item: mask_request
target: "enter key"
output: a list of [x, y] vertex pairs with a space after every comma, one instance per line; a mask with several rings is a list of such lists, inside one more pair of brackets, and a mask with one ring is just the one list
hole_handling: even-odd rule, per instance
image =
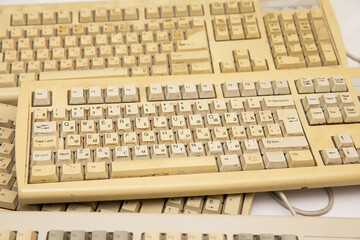
[[304, 135], [304, 131], [302, 127], [300, 119], [297, 113], [296, 109], [281, 109], [276, 111], [276, 116], [275, 116], [280, 123], [284, 136], [302, 136]]

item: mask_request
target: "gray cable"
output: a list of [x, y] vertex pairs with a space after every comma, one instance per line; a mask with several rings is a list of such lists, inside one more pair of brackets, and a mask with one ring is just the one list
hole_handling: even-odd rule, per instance
[[333, 206], [334, 202], [334, 196], [331, 188], [325, 188], [326, 191], [329, 198], [329, 201], [327, 206], [321, 209], [314, 211], [308, 211], [296, 208], [297, 207], [292, 206], [286, 196], [283, 192], [270, 192], [270, 195], [282, 206], [290, 211], [292, 215], [297, 216], [297, 215], [308, 216], [319, 216], [324, 214], [331, 210]]
[[355, 61], [360, 62], [360, 58], [353, 54], [348, 51], [346, 51], [346, 53], [347, 57], [348, 57], [354, 60]]

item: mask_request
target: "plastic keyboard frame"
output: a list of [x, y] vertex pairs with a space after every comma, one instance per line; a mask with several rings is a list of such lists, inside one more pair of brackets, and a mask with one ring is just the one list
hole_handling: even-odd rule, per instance
[[360, 68], [335, 68], [288, 70], [268, 72], [201, 75], [162, 77], [147, 77], [132, 79], [140, 89], [141, 98], [139, 104], [146, 102], [145, 87], [152, 83], [176, 83], [193, 82], [198, 83], [204, 80], [214, 83], [217, 98], [223, 98], [221, 84], [228, 80], [259, 79], [271, 77], [273, 79], [286, 77], [307, 139], [313, 154], [317, 166], [309, 167], [264, 170], [210, 173], [202, 174], [180, 175], [98, 180], [75, 182], [64, 182], [33, 184], [28, 183], [29, 161], [27, 152], [30, 144], [28, 140], [30, 122], [29, 113], [35, 109], [31, 105], [31, 93], [37, 88], [48, 88], [52, 93], [52, 107], [59, 106], [67, 106], [67, 91], [72, 87], [81, 86], [85, 88], [96, 85], [104, 86], [117, 84], [121, 87], [126, 84], [128, 79], [109, 79], [90, 80], [41, 82], [43, 81], [25, 83], [21, 88], [18, 106], [16, 138], [16, 151], [19, 197], [21, 203], [34, 203], [80, 201], [89, 201], [127, 199], [153, 198], [172, 197], [186, 195], [190, 196], [256, 192], [267, 191], [351, 185], [360, 184], [360, 164], [353, 164], [329, 166], [325, 166], [320, 155], [321, 150], [334, 147], [332, 137], [341, 133], [350, 133], [353, 139], [355, 148], [360, 148], [360, 140], [359, 123], [310, 126], [308, 122], [300, 100], [307, 94], [298, 94], [294, 81], [304, 76], [308, 77], [342, 75], [346, 78], [349, 93], [353, 96], [355, 106], [359, 112], [360, 106], [358, 99], [360, 92], [355, 91], [350, 78], [360, 76]]
[[[256, 39], [221, 41], [215, 41], [212, 20], [216, 15], [211, 15], [209, 5], [215, 0], [202, 0], [196, 2], [203, 5], [204, 16], [199, 16], [206, 21], [205, 26], [207, 33], [213, 71], [213, 73], [220, 73], [220, 61], [233, 61], [233, 56], [232, 51], [236, 49], [249, 49], [252, 58], [263, 59], [267, 59], [267, 65], [269, 70], [276, 70], [267, 35], [263, 18], [266, 12], [261, 11], [259, 2], [265, 0], [253, 0], [255, 12], [254, 13], [257, 19], [260, 34], [260, 38]], [[98, 7], [100, 2], [85, 2], [75, 3], [64, 3], [24, 5], [12, 5], [2, 6], [2, 10], [0, 17], [1, 27], [5, 28], [18, 27], [27, 27], [32, 25], [18, 26], [11, 26], [11, 14], [18, 12], [42, 12], [46, 10], [50, 10], [57, 11], [63, 9], [70, 9], [73, 11], [71, 24], [61, 24], [66, 25], [78, 24], [78, 13], [82, 8], [95, 9]], [[319, 7], [322, 11], [329, 33], [338, 61], [338, 65], [331, 67], [340, 67], [347, 66], [347, 61], [345, 48], [340, 29], [337, 22], [336, 17], [329, 0], [318, 0]], [[41, 72], [38, 77], [43, 80], [50, 79], [50, 80], [76, 77], [81, 78], [108, 77], [115, 76], [119, 73], [110, 69], [90, 70], [63, 71], [53, 72]], [[101, 7], [107, 8], [118, 7], [138, 7], [139, 20], [129, 20], [129, 22], [134, 21], [144, 22], [153, 19], [146, 19], [144, 11], [145, 7], [143, 1], [139, 0], [134, 0], [120, 6], [114, 2], [101, 2]], [[0, 102], [16, 104], [17, 97], [19, 93], [16, 88], [0, 88]], [[164, 2], [157, 0], [151, 4], [161, 7]], [[178, 3], [174, 0], [170, 0], [165, 3], [174, 6]], [[190, 4], [192, 0], [183, 0], [181, 4]], [[300, 11], [310, 11], [307, 9]], [[160, 20], [167, 18], [157, 18]], [[41, 27], [43, 25], [33, 25]], [[318, 69], [324, 67], [314, 67]], [[86, 25], [90, 23], [83, 23]]]
[[271, 234], [278, 235], [289, 234], [298, 236], [298, 240], [317, 240], [331, 239], [335, 240], [346, 239], [353, 240], [360, 239], [360, 233], [358, 227], [360, 223], [360, 219], [356, 218], [330, 218], [288, 217], [260, 216], [236, 216], [204, 215], [142, 214], [98, 213], [65, 213], [33, 212], [8, 212], [0, 214], [1, 218], [5, 220], [1, 225], [1, 229], [7, 229], [12, 231], [19, 230], [27, 230], [38, 231], [38, 239], [46, 239], [47, 231], [54, 230], [61, 230], [65, 231], [80, 230], [91, 232], [97, 230], [110, 232], [117, 231], [127, 231], [133, 233], [133, 239], [142, 239], [141, 236], [143, 232], [158, 232], [162, 233], [171, 232], [177, 232], [186, 233], [195, 232], [207, 234], [208, 233], [221, 233], [226, 234], [228, 240], [234, 239], [233, 235], [241, 233], [250, 233], [255, 235], [266, 234]]

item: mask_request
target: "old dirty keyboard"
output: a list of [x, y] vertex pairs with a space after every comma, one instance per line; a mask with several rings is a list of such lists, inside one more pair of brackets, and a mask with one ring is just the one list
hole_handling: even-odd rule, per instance
[[196, 1], [185, 0], [180, 3], [173, 1], [157, 1], [143, 7], [143, 1], [137, 0], [119, 4], [114, 1], [110, 2], [67, 3], [2, 6], [0, 16], [0, 102], [16, 104], [18, 88], [23, 82], [50, 79], [87, 78], [96, 77], [126, 77], [240, 72], [265, 71], [278, 69], [301, 68], [322, 68], [347, 66], [347, 62], [341, 34], [329, 0], [304, 0], [295, 2], [278, 1], [256, 0], [217, 1], [208, 0]]
[[135, 214], [107, 213], [109, 214], [89, 213], [61, 213], [15, 212], [2, 214], [2, 219], [7, 219], [2, 224], [0, 230], [0, 238], [8, 239], [51, 240], [134, 240], [159, 240], [172, 239], [195, 240], [312, 240], [322, 240], [326, 239], [341, 240], [345, 239], [354, 240], [360, 239], [358, 228], [360, 220], [355, 218], [315, 218], [293, 217], [247, 216], [181, 215]]
[[[133, 213], [148, 213], [195, 214], [227, 214], [234, 215], [243, 214], [247, 215], [250, 211], [254, 194], [236, 194], [209, 196], [183, 197], [176, 198], [144, 199], [135, 200], [94, 202], [86, 202], [47, 204], [37, 204], [29, 205], [19, 203], [18, 194], [18, 188], [16, 176], [15, 156], [12, 158], [4, 157], [0, 157], [0, 211], [15, 210], [19, 211], [68, 212], [110, 212]], [[16, 107], [0, 103], [0, 110], [1, 114], [0, 121], [0, 147], [5, 144], [8, 148], [15, 149], [15, 129]]]
[[[129, 199], [223, 194], [360, 184], [360, 164], [358, 152], [360, 137], [358, 131], [360, 119], [358, 93], [351, 82], [360, 76], [360, 69], [332, 68], [272, 71], [253, 73], [240, 73], [176, 76], [169, 77], [163, 76], [138, 77], [131, 84], [126, 78], [80, 79], [49, 81], [31, 81], [22, 84], [18, 105], [16, 143], [16, 154], [19, 198], [24, 203]], [[1, 156], [14, 157], [15, 151], [4, 146], [1, 150]]]

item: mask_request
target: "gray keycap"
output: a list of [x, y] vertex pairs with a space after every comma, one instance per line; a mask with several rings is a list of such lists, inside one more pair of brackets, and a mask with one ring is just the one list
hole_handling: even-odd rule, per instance
[[52, 230], [48, 232], [48, 238], [46, 239], [51, 240], [66, 240], [66, 235], [67, 235], [64, 231], [60, 230]]
[[282, 235], [281, 238], [283, 240], [297, 240], [298, 239], [296, 235]]
[[109, 240], [109, 234], [105, 231], [94, 231], [92, 232], [92, 236], [91, 240]]
[[235, 239], [238, 240], [252, 240], [254, 239], [252, 234], [242, 233], [237, 235], [236, 234]]
[[132, 238], [132, 237], [131, 233], [130, 233], [126, 231], [115, 231], [113, 235], [113, 240], [131, 240]]
[[275, 238], [276, 237], [272, 234], [261, 234], [260, 236], [260, 240], [274, 240]]
[[84, 231], [72, 231], [70, 235], [70, 240], [87, 240], [89, 239], [88, 235], [89, 237], [88, 233], [87, 233]]

